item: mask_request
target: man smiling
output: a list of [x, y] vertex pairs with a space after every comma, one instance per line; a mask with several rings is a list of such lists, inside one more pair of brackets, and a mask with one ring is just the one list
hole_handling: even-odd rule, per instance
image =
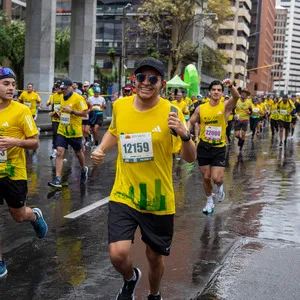
[[166, 100], [159, 97], [159, 92], [163, 88], [164, 66], [162, 62], [153, 58], [148, 58], [141, 61], [135, 72], [136, 95], [120, 99], [114, 103], [113, 118], [109, 129], [105, 134], [99, 147], [92, 153], [91, 157], [94, 163], [101, 164], [107, 151], [117, 144], [119, 152], [115, 182], [110, 197], [108, 223], [108, 238], [111, 262], [124, 279], [124, 283], [117, 296], [117, 300], [134, 300], [134, 290], [141, 277], [141, 272], [138, 268], [134, 268], [129, 253], [136, 229], [140, 227], [142, 235], [142, 239], [146, 245], [146, 256], [149, 263], [149, 274], [150, 292], [148, 296], [148, 300], [161, 300], [160, 285], [164, 270], [164, 263], [163, 256], [169, 256], [173, 232], [173, 225], [175, 209], [175, 202], [172, 181], [172, 154], [178, 152], [181, 148], [181, 157], [187, 161], [194, 162], [196, 154], [195, 147], [186, 128], [183, 114]]

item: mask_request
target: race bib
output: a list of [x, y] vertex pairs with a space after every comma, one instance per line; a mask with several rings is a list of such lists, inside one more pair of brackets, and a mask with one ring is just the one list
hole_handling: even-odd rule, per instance
[[212, 126], [206, 126], [205, 131], [205, 136], [207, 140], [221, 140], [222, 127]]
[[70, 119], [71, 115], [66, 113], [62, 113], [60, 119], [61, 124], [65, 125], [69, 125], [70, 123]]
[[24, 102], [25, 105], [29, 108], [31, 108], [31, 102]]
[[280, 114], [284, 116], [288, 115], [287, 114], [287, 110], [280, 109]]
[[259, 108], [253, 108], [253, 112], [256, 113], [260, 112], [259, 111]]
[[7, 151], [5, 150], [0, 150], [0, 163], [6, 163], [7, 161]]
[[54, 104], [54, 110], [55, 112], [59, 112], [60, 110], [61, 105], [59, 104]]
[[277, 114], [279, 112], [276, 110], [272, 110], [271, 114], [272, 113], [273, 114]]
[[139, 162], [150, 161], [154, 159], [153, 153], [152, 140], [152, 134], [150, 133], [141, 133], [137, 134], [126, 134], [120, 135], [120, 142], [122, 150], [122, 155], [124, 162]]
[[234, 117], [235, 120], [239, 120], [239, 114], [235, 114]]

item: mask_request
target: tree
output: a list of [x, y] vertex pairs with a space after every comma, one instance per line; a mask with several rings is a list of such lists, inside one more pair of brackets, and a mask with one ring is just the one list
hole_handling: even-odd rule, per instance
[[56, 29], [55, 48], [55, 67], [56, 69], [61, 68], [66, 68], [68, 71], [69, 65], [69, 61], [70, 41], [70, 29], [71, 28], [67, 27], [64, 29], [58, 28]]
[[[199, 45], [192, 44], [191, 31], [197, 21], [195, 14], [195, 9], [199, 6], [198, 1], [194, 0], [144, 0], [138, 11], [144, 16], [140, 19], [139, 24], [145, 36], [152, 36], [153, 40], [157, 40], [157, 35], [159, 35], [160, 39], [167, 41], [169, 52], [167, 55], [169, 60], [170, 77], [174, 77], [173, 76], [183, 60], [189, 59], [196, 56]], [[231, 8], [229, 0], [224, 0], [220, 6], [220, 0], [209, 0], [207, 10], [202, 13], [216, 13], [218, 16], [218, 20], [213, 19], [205, 25], [204, 31], [205, 35], [215, 40], [217, 39], [217, 33], [219, 25], [232, 18], [234, 14]]]
[[17, 20], [15, 21], [10, 21], [6, 14], [0, 11], [0, 41], [1, 39], [0, 48], [0, 64], [3, 64], [5, 60], [9, 63], [9, 65], [14, 71], [17, 77], [17, 82], [19, 87], [23, 87], [23, 81], [24, 77], [23, 70], [24, 66], [25, 46], [25, 34], [26, 30], [24, 21]]

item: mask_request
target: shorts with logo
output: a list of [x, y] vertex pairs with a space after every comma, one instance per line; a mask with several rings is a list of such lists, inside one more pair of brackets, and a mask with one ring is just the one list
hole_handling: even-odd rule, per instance
[[214, 147], [209, 143], [208, 143], [201, 140], [200, 141], [197, 148], [197, 157], [199, 166], [207, 166], [207, 165], [219, 167], [225, 167], [226, 163], [226, 146], [220, 147]]
[[8, 206], [12, 208], [21, 208], [24, 206], [27, 199], [27, 180], [13, 180], [8, 177], [3, 177], [5, 178], [0, 178], [0, 204], [3, 204], [3, 200], [5, 200]]
[[139, 225], [143, 242], [149, 246], [153, 251], [161, 255], [168, 256], [170, 252], [174, 228], [174, 215], [156, 215], [149, 213], [142, 213], [122, 203], [111, 201], [109, 202], [108, 225], [108, 243], [111, 243], [128, 240], [134, 241], [134, 235], [137, 228]]
[[239, 131], [242, 130], [246, 132], [248, 128], [248, 121], [246, 120], [236, 120], [235, 122], [234, 129], [235, 131]]
[[65, 136], [58, 134], [57, 136], [56, 143], [56, 147], [62, 147], [66, 149], [68, 148], [68, 144], [69, 145], [73, 148], [74, 152], [80, 152], [82, 148], [82, 137], [74, 138], [66, 138]]
[[285, 128], [283, 129], [289, 130], [290, 129], [290, 125], [291, 123], [290, 122], [286, 122], [281, 120], [279, 120], [279, 127], [281, 128]]

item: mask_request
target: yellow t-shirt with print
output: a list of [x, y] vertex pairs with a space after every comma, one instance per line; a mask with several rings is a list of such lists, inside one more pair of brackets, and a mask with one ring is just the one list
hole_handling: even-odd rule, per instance
[[225, 106], [224, 102], [221, 102], [215, 106], [210, 106], [210, 101], [200, 106], [200, 139], [211, 144], [215, 147], [224, 147], [226, 144], [226, 129], [227, 125], [225, 113]]
[[[11, 101], [8, 107], [0, 111], [0, 136], [4, 136], [24, 140], [28, 138], [32, 137], [38, 134], [38, 131], [29, 108], [15, 101]], [[7, 177], [13, 180], [27, 180], [25, 149], [18, 147], [14, 147], [5, 151], [0, 151], [0, 178]]]
[[[182, 143], [180, 137], [176, 137], [171, 134], [168, 125], [168, 117], [172, 106], [170, 102], [161, 98], [158, 104], [154, 107], [146, 111], [139, 111], [135, 108], [133, 103], [135, 96], [120, 98], [114, 104], [113, 115], [111, 124], [109, 128], [109, 132], [118, 138], [118, 147], [119, 153], [117, 161], [117, 168], [115, 182], [109, 198], [113, 201], [123, 203], [136, 210], [144, 213], [148, 212], [157, 215], [166, 215], [175, 213], [175, 203], [174, 192], [172, 182], [172, 171], [173, 161], [172, 154], [180, 151]], [[184, 118], [181, 110], [177, 109], [179, 118], [185, 124]]]
[[[57, 133], [66, 137], [67, 138], [75, 138], [82, 137], [82, 117], [80, 116], [76, 116], [73, 114], [68, 113], [64, 112], [61, 109], [60, 122]], [[71, 110], [78, 111], [84, 111], [88, 109], [88, 107], [85, 100], [82, 96], [78, 94], [73, 92], [73, 94], [66, 100], [62, 99], [61, 104], [61, 108], [66, 106], [70, 106]]]
[[245, 99], [243, 102], [240, 98], [237, 102], [236, 107], [236, 111], [235, 109], [236, 115], [236, 119], [242, 121], [244, 121], [249, 120], [249, 116], [247, 110], [249, 110], [250, 109], [252, 104], [250, 99]]
[[32, 115], [35, 116], [36, 114], [36, 106], [37, 102], [41, 103], [41, 100], [38, 94], [34, 92], [28, 93], [28, 91], [23, 91], [20, 96], [19, 98], [20, 102], [26, 105], [30, 110]]
[[56, 112], [55, 113], [51, 118], [51, 121], [54, 122], [60, 122], [60, 118], [59, 114], [61, 105], [61, 103], [63, 100], [63, 94], [61, 93], [62, 94], [55, 93], [49, 97], [48, 103], [51, 104], [52, 108], [52, 112]]
[[251, 111], [252, 109], [251, 117], [255, 118], [259, 118], [263, 115], [262, 106], [258, 104], [252, 104]]
[[278, 103], [271, 102], [273, 103], [270, 106], [270, 110], [271, 114], [270, 115], [270, 119], [277, 120], [278, 120], [278, 112], [277, 105]]
[[285, 104], [282, 99], [281, 101], [279, 101], [277, 105], [279, 116], [278, 114], [278, 119], [285, 122], [290, 122], [292, 121], [292, 117], [291, 113], [295, 108], [295, 107], [294, 103], [290, 100], [288, 100]]

